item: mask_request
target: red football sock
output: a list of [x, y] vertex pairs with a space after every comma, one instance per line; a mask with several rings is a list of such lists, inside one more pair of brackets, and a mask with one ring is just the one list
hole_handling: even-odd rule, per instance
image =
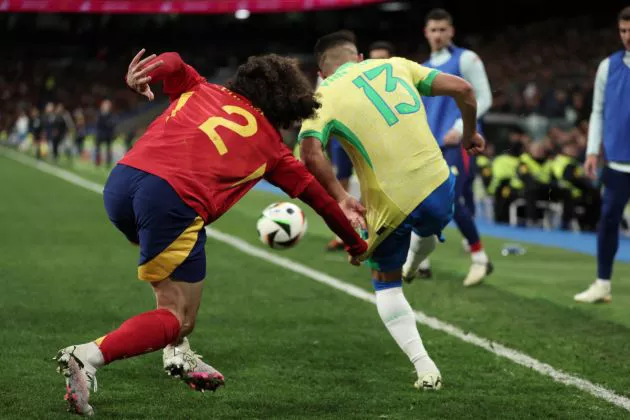
[[178, 337], [180, 330], [180, 323], [173, 313], [165, 309], [159, 309], [140, 314], [127, 320], [117, 329], [96, 341], [103, 355], [105, 364], [121, 359], [135, 356], [164, 348]]
[[470, 248], [471, 252], [477, 252], [482, 250], [483, 248], [481, 241], [479, 241], [475, 243], [470, 245]]

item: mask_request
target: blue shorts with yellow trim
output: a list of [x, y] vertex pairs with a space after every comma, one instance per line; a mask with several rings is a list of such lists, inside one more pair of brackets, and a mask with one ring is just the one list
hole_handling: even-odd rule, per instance
[[204, 279], [206, 270], [206, 260], [204, 248], [206, 237], [203, 220], [194, 210], [184, 203], [171, 186], [164, 179], [134, 168], [119, 164], [112, 171], [105, 186], [104, 193], [105, 208], [111, 222], [133, 243], [139, 245], [140, 255], [138, 266], [138, 279], [154, 282], [170, 278], [174, 280], [189, 282], [198, 282]]
[[401, 268], [406, 260], [410, 244], [411, 231], [422, 237], [437, 235], [441, 240], [442, 230], [448, 225], [452, 218], [454, 213], [455, 189], [455, 176], [451, 173], [448, 179], [435, 190], [413, 210], [403, 222], [376, 248], [369, 261], [369, 265], [374, 269], [383, 272], [395, 271]]

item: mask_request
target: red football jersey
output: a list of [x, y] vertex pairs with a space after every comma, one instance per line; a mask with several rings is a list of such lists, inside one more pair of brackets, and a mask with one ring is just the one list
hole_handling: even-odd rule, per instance
[[152, 82], [164, 80], [164, 90], [171, 98], [172, 102], [166, 111], [154, 120], [143, 135], [119, 163], [130, 166], [155, 175], [167, 181], [184, 201], [208, 223], [220, 217], [260, 180], [264, 178], [281, 188], [292, 197], [298, 196], [314, 179], [305, 167], [294, 158], [290, 150], [283, 144], [280, 134], [267, 120], [259, 109], [255, 108], [247, 99], [234, 93], [223, 87], [209, 83], [175, 53], [165, 53], [155, 59], [165, 63], [151, 74]]

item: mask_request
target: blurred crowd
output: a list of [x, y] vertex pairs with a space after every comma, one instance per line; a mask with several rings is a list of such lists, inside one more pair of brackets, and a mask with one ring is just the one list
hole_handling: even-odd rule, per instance
[[577, 122], [588, 118], [592, 100], [592, 88], [598, 63], [619, 46], [618, 36], [614, 26], [608, 25], [602, 28], [596, 27], [588, 17], [569, 19], [553, 20], [511, 28], [491, 39], [470, 38], [471, 47], [483, 58], [494, 93], [493, 111], [514, 113], [525, 116], [535, 113], [550, 118], [567, 118]]
[[510, 130], [507, 147], [497, 153], [496, 148], [491, 144], [482, 156], [476, 159], [477, 172], [482, 182], [482, 191], [478, 196], [490, 206], [489, 215], [494, 221], [519, 226], [550, 228], [578, 231], [595, 231], [600, 209], [600, 185], [588, 177], [583, 169], [583, 151], [584, 134], [577, 128], [571, 131], [566, 132], [553, 128], [543, 140], [535, 140], [520, 129]]
[[[495, 100], [486, 122], [486, 135], [493, 146], [478, 162], [487, 197], [492, 197], [492, 213], [496, 221], [532, 225], [539, 225], [549, 222], [546, 218], [550, 212], [559, 214], [559, 227], [592, 230], [597, 219], [599, 189], [579, 171], [585, 153], [595, 71], [600, 60], [609, 54], [619, 42], [614, 26], [597, 27], [590, 17], [549, 21], [492, 31], [492, 35], [463, 34], [457, 41], [459, 45], [470, 48], [477, 52], [485, 64]], [[41, 44], [19, 43], [2, 51], [6, 64], [0, 68], [0, 139], [32, 152], [38, 157], [48, 156], [55, 161], [62, 156], [82, 156], [98, 164], [112, 164], [112, 144], [116, 136], [121, 136], [126, 149], [130, 148], [141, 125], [133, 124], [121, 128], [121, 123], [142, 112], [145, 101], [124, 86], [123, 76], [129, 59], [137, 48], [128, 45], [124, 51], [95, 46], [69, 42]], [[185, 59], [212, 81], [222, 82], [243, 57], [227, 56], [232, 49], [217, 50], [209, 43], [202, 54], [197, 46], [189, 46], [189, 51], [177, 48]], [[422, 62], [429, 57], [421, 31], [416, 38], [392, 39], [397, 54]], [[308, 51], [298, 54], [306, 73], [315, 81], [317, 70]], [[289, 145], [293, 140], [289, 132], [284, 134]], [[91, 146], [89, 153], [85, 150], [86, 138]], [[513, 119], [491, 118], [508, 115]]]
[[[4, 142], [21, 150], [31, 152], [39, 159], [49, 157], [55, 164], [63, 156], [71, 163], [75, 158], [92, 159], [97, 166], [105, 164], [109, 167], [113, 162], [112, 146], [115, 138], [115, 129], [118, 117], [112, 113], [112, 102], [108, 99], [103, 99], [95, 115], [89, 115], [94, 123], [88, 132], [88, 116], [81, 106], [69, 111], [62, 102], [47, 102], [41, 111], [36, 105], [22, 103], [18, 109], [15, 120], [9, 131], [0, 136], [0, 141], [4, 136]], [[135, 135], [135, 130], [129, 130], [124, 137], [126, 149], [130, 149]], [[90, 152], [86, 151], [85, 144], [89, 137], [92, 144]]]

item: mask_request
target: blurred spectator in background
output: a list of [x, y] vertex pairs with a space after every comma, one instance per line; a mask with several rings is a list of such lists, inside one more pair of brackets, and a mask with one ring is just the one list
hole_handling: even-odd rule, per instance
[[583, 124], [588, 122], [590, 111], [586, 105], [585, 98], [585, 94], [580, 91], [573, 91], [571, 98], [571, 102], [568, 108], [566, 113], [567, 121], [578, 127]]
[[525, 207], [525, 214], [528, 226], [537, 226], [543, 215], [541, 210], [537, 206], [537, 201], [546, 201], [550, 200], [552, 183], [552, 172], [551, 163], [547, 159], [547, 150], [542, 142], [533, 142], [528, 148], [526, 152], [520, 155], [516, 173], [512, 179], [510, 185], [520, 198], [524, 198], [526, 202]]
[[10, 143], [14, 146], [19, 147], [25, 141], [28, 136], [29, 130], [29, 119], [27, 115], [25, 110], [21, 109], [15, 123], [12, 135], [10, 137]]
[[44, 115], [42, 121], [42, 125], [46, 143], [50, 143], [53, 137], [55, 128], [54, 126], [55, 122], [55, 106], [53, 102], [48, 102], [45, 107], [44, 111]]
[[84, 144], [87, 133], [86, 119], [82, 108], [77, 108], [74, 112], [75, 133], [75, 137], [74, 141], [79, 158], [83, 157], [84, 149]]
[[32, 139], [33, 146], [35, 150], [36, 158], [41, 159], [42, 138], [43, 128], [43, 123], [41, 118], [40, 113], [38, 108], [33, 106], [30, 112], [29, 131], [31, 135]]
[[[476, 50], [485, 60], [487, 75], [493, 86], [492, 117], [485, 120], [484, 129], [500, 151], [509, 150], [499, 159], [500, 167], [506, 163], [505, 155], [513, 155], [514, 135], [518, 138], [519, 147], [529, 151], [532, 159], [540, 148], [535, 142], [542, 144], [550, 161], [570, 144], [578, 149], [578, 160], [582, 160], [586, 150], [590, 115], [595, 90], [592, 83], [597, 63], [610, 53], [609, 47], [619, 40], [620, 28], [603, 27], [605, 21], [593, 14], [574, 17], [553, 18], [516, 27], [502, 26], [478, 33], [457, 32], [462, 46]], [[42, 44], [26, 42], [4, 45], [3, 64], [0, 68], [0, 138], [18, 142], [23, 135], [24, 109], [30, 118], [29, 128], [38, 158], [54, 142], [63, 149], [63, 138], [54, 137], [55, 121], [54, 105], [48, 103], [42, 113], [31, 106], [48, 102], [63, 103], [67, 109], [73, 109], [76, 133], [74, 141], [79, 154], [85, 153], [84, 144], [86, 132], [95, 130], [97, 152], [94, 160], [99, 164], [104, 160], [110, 165], [115, 124], [119, 122], [111, 113], [112, 103], [101, 98], [110, 98], [116, 105], [116, 113], [137, 107], [137, 98], [121, 85], [118, 73], [110, 69], [124, 68], [133, 47], [128, 46], [128, 36], [107, 37], [109, 48], [87, 47], [82, 38], [97, 39], [110, 35], [125, 18], [112, 15], [100, 25], [82, 27], [81, 39], [63, 22], [47, 22], [34, 15], [23, 14], [15, 17], [17, 24], [7, 30], [19, 40], [34, 30], [45, 29], [54, 37], [55, 43]], [[229, 48], [191, 43], [185, 55], [201, 57], [200, 51], [210, 48], [213, 59], [197, 66], [213, 82], [222, 83], [229, 72], [224, 68], [270, 46], [268, 38], [252, 38], [250, 43], [231, 42]], [[389, 40], [371, 43], [366, 53], [369, 58], [385, 58], [396, 54], [420, 61], [425, 52], [403, 31], [382, 31], [366, 23], [357, 25], [355, 29], [366, 36], [384, 36]], [[496, 188], [505, 182], [505, 173], [493, 174], [492, 153], [479, 159], [483, 185], [494, 190], [493, 196], [508, 190]], [[278, 50], [299, 52], [301, 47], [283, 34], [277, 44]], [[304, 50], [300, 58], [302, 68], [315, 78], [317, 66]], [[508, 181], [509, 198], [497, 204], [509, 204], [515, 197], [531, 197], [528, 188], [516, 191]], [[138, 31], [150, 33], [160, 17], [147, 17], [147, 21], [139, 24]], [[295, 144], [295, 129], [281, 132], [289, 147]], [[172, 22], [178, 30], [195, 29], [182, 15], [180, 23]], [[133, 140], [134, 134], [122, 133], [128, 150]], [[343, 177], [352, 173], [352, 166], [340, 164]], [[599, 142], [593, 141], [589, 155], [598, 154]], [[611, 243], [613, 228], [609, 226], [605, 240]], [[395, 19], [383, 15], [381, 23], [391, 24]], [[507, 134], [515, 126], [521, 127], [525, 132]], [[617, 175], [617, 170], [606, 170], [607, 174]], [[99, 104], [109, 111], [99, 112]], [[517, 183], [521, 176], [513, 171]], [[66, 133], [71, 131], [71, 125], [66, 124]], [[552, 191], [561, 192], [552, 183]], [[108, 156], [101, 156], [103, 146]], [[561, 201], [562, 197], [547, 196]], [[601, 121], [595, 131], [601, 131]], [[128, 113], [130, 119], [138, 114]], [[91, 78], [81, 77], [88, 72]], [[157, 100], [153, 105], [164, 105]], [[623, 56], [624, 64], [630, 58]], [[502, 169], [511, 170], [509, 164]]]
[[112, 102], [109, 100], [102, 100], [100, 107], [100, 112], [97, 118], [96, 127], [96, 139], [95, 162], [98, 167], [102, 162], [101, 155], [102, 151], [101, 149], [104, 144], [106, 150], [106, 165], [109, 167], [112, 163], [112, 144], [114, 136], [115, 120], [112, 112]]
[[378, 41], [370, 44], [368, 55], [370, 59], [385, 59], [390, 58], [394, 56], [394, 46], [390, 42], [384, 41]]
[[[59, 150], [70, 130], [73, 130], [74, 126], [72, 119], [70, 115], [62, 104], [58, 103], [55, 108], [55, 112], [53, 122], [52, 141], [52, 152], [53, 160], [57, 163], [59, 156]], [[66, 151], [68, 158], [71, 158], [71, 149], [67, 146]]]
[[488, 192], [494, 197], [494, 209], [495, 221], [501, 223], [509, 223], [509, 206], [517, 197], [517, 193], [512, 189], [511, 184], [512, 179], [516, 176], [518, 166], [520, 162], [519, 158], [523, 149], [523, 144], [521, 140], [522, 134], [518, 131], [513, 131], [510, 135], [510, 142], [509, 147], [505, 153], [501, 154], [494, 159], [492, 165], [492, 179], [488, 188]]
[[557, 119], [565, 118], [567, 110], [568, 101], [568, 97], [567, 92], [563, 89], [559, 88], [551, 91], [548, 94], [543, 100], [541, 105], [540, 110], [543, 116], [550, 118], [559, 118]]
[[[580, 153], [578, 147], [572, 143], [567, 143], [562, 148], [560, 154], [553, 160], [553, 172], [559, 188], [561, 192], [560, 197], [563, 204], [562, 224], [561, 228], [568, 231], [571, 227], [570, 224], [573, 219], [577, 219], [581, 230], [585, 230], [594, 231], [599, 217], [600, 203], [600, 196], [599, 189], [595, 188], [584, 172], [582, 165], [577, 159]], [[582, 213], [578, 215], [577, 211], [578, 205]]]

